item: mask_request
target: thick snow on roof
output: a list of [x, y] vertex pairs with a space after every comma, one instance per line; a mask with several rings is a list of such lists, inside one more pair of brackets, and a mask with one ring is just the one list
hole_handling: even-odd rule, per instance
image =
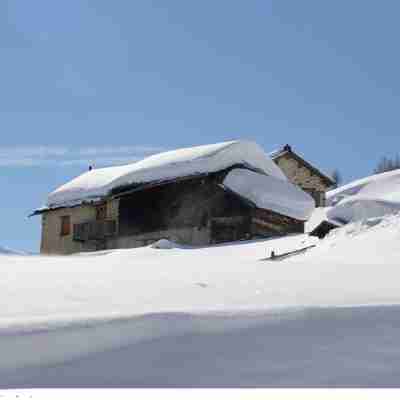
[[298, 187], [288, 181], [284, 181], [273, 176], [268, 176], [243, 169], [234, 169], [228, 174], [223, 183], [229, 189], [254, 203], [257, 207], [274, 211], [280, 214], [304, 221], [308, 219], [314, 210], [315, 203], [311, 196], [304, 192]]
[[284, 148], [279, 148], [281, 149], [276, 149], [272, 151], [267, 153], [269, 157], [273, 159], [274, 158], [283, 153], [284, 152], [285, 152], [287, 151], [282, 149]]
[[336, 220], [343, 222], [352, 222], [363, 219], [383, 216], [384, 215], [400, 212], [400, 170], [397, 170], [375, 175], [362, 179], [356, 181], [327, 193], [327, 201], [332, 207], [327, 213], [330, 218]]
[[278, 179], [286, 181], [285, 175], [265, 153], [262, 148], [255, 143], [246, 141], [233, 141], [221, 143], [182, 149], [157, 154], [128, 165], [91, 170], [74, 179], [56, 190], [48, 196], [47, 207], [56, 207], [74, 204], [86, 200], [94, 199], [105, 196], [114, 188], [135, 183], [139, 184], [172, 179], [179, 177], [205, 173], [215, 172], [229, 167], [235, 164], [246, 164]]

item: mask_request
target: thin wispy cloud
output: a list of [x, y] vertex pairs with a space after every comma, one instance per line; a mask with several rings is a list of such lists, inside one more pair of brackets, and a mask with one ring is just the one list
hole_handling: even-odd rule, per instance
[[15, 157], [41, 157], [62, 156], [67, 155], [69, 151], [67, 147], [61, 146], [18, 146], [0, 147], [0, 158]]
[[122, 165], [127, 164], [141, 160], [144, 157], [137, 157], [134, 156], [130, 157], [98, 157], [87, 159], [81, 158], [65, 160], [61, 161], [58, 165], [65, 166], [86, 166], [91, 165], [93, 166], [104, 167], [116, 165]]
[[165, 148], [150, 146], [101, 146], [79, 147], [57, 146], [41, 146], [34, 146], [0, 147], [0, 167], [50, 167], [81, 166], [89, 166], [102, 167], [127, 164], [140, 160], [147, 156], [167, 150]]
[[160, 147], [144, 146], [117, 146], [115, 147], [105, 146], [103, 147], [88, 147], [80, 149], [79, 153], [82, 155], [88, 155], [121, 154], [152, 154], [160, 152], [165, 151], [165, 148]]

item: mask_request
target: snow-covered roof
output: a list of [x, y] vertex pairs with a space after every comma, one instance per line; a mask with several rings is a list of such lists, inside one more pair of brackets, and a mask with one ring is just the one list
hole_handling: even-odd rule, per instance
[[132, 164], [91, 170], [81, 175], [57, 189], [48, 196], [46, 208], [53, 208], [73, 205], [107, 196], [114, 189], [126, 185], [165, 181], [181, 177], [214, 172], [228, 168], [236, 164], [244, 164], [282, 181], [288, 180], [284, 174], [256, 143], [247, 141], [233, 141], [201, 146], [170, 151], [154, 155]]
[[291, 217], [298, 220], [304, 221], [308, 219], [314, 210], [315, 203], [312, 197], [293, 184], [288, 181], [284, 181], [273, 176], [269, 176], [243, 169], [234, 169], [228, 174], [223, 183], [224, 186], [255, 204], [257, 207], [270, 210], [283, 215]]
[[361, 179], [331, 191], [327, 193], [327, 202], [331, 207], [328, 213], [330, 218], [345, 222], [352, 222], [357, 220], [382, 216], [382, 215], [400, 212], [400, 170], [395, 170]]

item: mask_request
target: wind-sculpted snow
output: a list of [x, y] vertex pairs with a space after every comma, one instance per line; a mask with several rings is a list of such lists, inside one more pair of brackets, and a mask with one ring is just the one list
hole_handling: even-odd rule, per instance
[[398, 375], [400, 368], [400, 306], [381, 307], [315, 308], [299, 310], [283, 310], [279, 312], [219, 315], [171, 314], [150, 315], [123, 321], [115, 321], [96, 325], [89, 328], [79, 327], [37, 335], [28, 335], [17, 337], [1, 337], [0, 388], [110, 388], [144, 388], [277, 387], [399, 387]]
[[378, 217], [389, 214], [394, 214], [400, 212], [400, 170], [397, 170], [375, 175], [356, 181], [327, 193], [327, 199], [328, 203], [331, 207], [327, 212], [328, 218], [344, 223], [352, 222], [368, 218]]
[[48, 196], [47, 207], [53, 207], [76, 204], [84, 200], [96, 199], [108, 195], [112, 189], [131, 184], [141, 184], [151, 182], [164, 181], [184, 176], [215, 172], [237, 164], [245, 164], [251, 166], [279, 179], [287, 180], [284, 174], [256, 143], [244, 141], [228, 142], [182, 149], [167, 152], [154, 155], [132, 164], [106, 168], [94, 169], [85, 173], [59, 188]]
[[[397, 386], [400, 367], [400, 290], [399, 216], [388, 216], [358, 222], [333, 231], [323, 241], [300, 234], [279, 239], [242, 242], [203, 248], [142, 248], [64, 257], [2, 257], [0, 273], [0, 381], [0, 387], [140, 387], [303, 386]], [[315, 248], [304, 254], [281, 261], [264, 261], [272, 250], [279, 254], [305, 247], [316, 243]]]

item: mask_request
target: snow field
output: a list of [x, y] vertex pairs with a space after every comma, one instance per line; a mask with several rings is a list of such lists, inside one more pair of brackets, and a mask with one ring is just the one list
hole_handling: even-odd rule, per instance
[[[154, 387], [351, 386], [397, 386], [400, 368], [399, 267], [400, 215], [392, 215], [351, 224], [333, 231], [322, 241], [301, 234], [278, 239], [243, 242], [201, 248], [176, 248], [163, 242], [161, 246], [60, 257], [0, 256], [0, 387]], [[315, 248], [304, 254], [282, 261], [261, 261], [273, 250], [278, 254], [310, 245], [317, 244]]]

